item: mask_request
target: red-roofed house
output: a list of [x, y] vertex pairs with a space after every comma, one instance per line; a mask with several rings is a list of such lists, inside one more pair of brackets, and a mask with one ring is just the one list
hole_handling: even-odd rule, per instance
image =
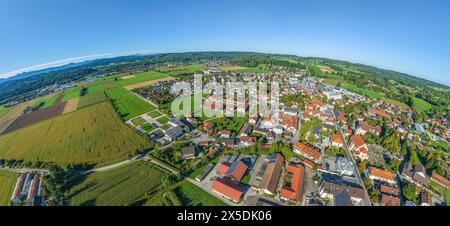
[[362, 136], [356, 134], [351, 137], [349, 148], [353, 153], [353, 156], [356, 158], [360, 159], [362, 161], [368, 159], [368, 148]]
[[386, 182], [390, 184], [395, 184], [396, 182], [393, 173], [380, 169], [370, 166], [368, 170], [369, 176], [369, 178], [373, 180], [377, 180]]
[[436, 172], [433, 171], [432, 174], [431, 180], [447, 188], [450, 188], [450, 181], [436, 173]]
[[294, 152], [305, 157], [310, 159], [317, 163], [320, 162], [321, 153], [318, 151], [300, 142], [297, 142], [294, 147]]
[[221, 178], [214, 180], [212, 183], [211, 189], [215, 192], [235, 202], [240, 202], [244, 193], [243, 189], [238, 185], [227, 179], [219, 179]]
[[400, 206], [400, 199], [397, 197], [389, 195], [383, 194], [382, 193], [381, 203], [380, 201], [381, 206]]
[[226, 173], [229, 169], [230, 165], [228, 163], [224, 162], [223, 162], [221, 163], [220, 163], [218, 167], [217, 172], [220, 175], [225, 175]]
[[304, 179], [304, 167], [300, 165], [294, 165], [290, 164], [287, 168], [287, 173], [286, 178], [284, 183], [285, 183], [281, 191], [280, 197], [285, 200], [300, 201], [302, 200], [303, 191]]
[[340, 147], [338, 148], [343, 147], [344, 143], [344, 139], [343, 139], [342, 135], [338, 134], [333, 134], [331, 138], [331, 145], [333, 146]]
[[237, 181], [240, 181], [248, 170], [248, 166], [242, 161], [238, 161], [240, 162], [234, 162], [230, 167], [226, 173], [229, 176], [233, 179]]

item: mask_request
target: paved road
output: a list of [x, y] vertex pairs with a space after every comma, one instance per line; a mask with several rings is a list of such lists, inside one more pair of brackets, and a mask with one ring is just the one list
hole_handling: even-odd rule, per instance
[[356, 178], [358, 179], [359, 183], [363, 188], [365, 192], [365, 196], [364, 203], [365, 206], [371, 206], [371, 204], [367, 190], [360, 174], [355, 160], [353, 156], [348, 147], [347, 142], [346, 134], [344, 133], [337, 120], [337, 118], [333, 110], [332, 112], [335, 118], [335, 125], [336, 129], [340, 132], [344, 139], [344, 149], [346, 150], [347, 154], [352, 161], [353, 162]]
[[48, 172], [48, 170], [40, 169], [24, 168], [15, 169], [13, 168], [5, 168], [1, 167], [0, 170], [8, 171], [13, 172], [20, 173], [24, 173], [39, 172], [43, 174], [47, 174]]

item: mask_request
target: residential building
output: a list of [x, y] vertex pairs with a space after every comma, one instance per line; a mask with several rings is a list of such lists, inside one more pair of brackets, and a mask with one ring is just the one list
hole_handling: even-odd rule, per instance
[[280, 195], [281, 199], [293, 201], [301, 201], [302, 199], [303, 194], [304, 178], [304, 166], [300, 165], [297, 165], [289, 164], [287, 168], [287, 172], [282, 190]]
[[212, 191], [218, 193], [218, 194], [235, 202], [240, 202], [244, 193], [244, 190], [240, 185], [233, 182], [228, 179], [224, 178], [218, 178], [213, 181], [211, 187]]
[[385, 194], [382, 194], [381, 197], [380, 205], [383, 206], [400, 206], [400, 199], [398, 197]]
[[342, 135], [338, 134], [332, 134], [331, 139], [331, 145], [339, 148], [343, 147], [344, 143], [344, 137], [343, 139]]
[[315, 162], [318, 163], [320, 162], [321, 153], [318, 151], [300, 142], [297, 142], [294, 146], [294, 152], [307, 158], [310, 159]]
[[368, 169], [369, 178], [373, 180], [376, 180], [384, 182], [391, 184], [395, 184], [396, 182], [394, 176], [394, 174], [385, 170], [380, 169], [370, 166]]
[[369, 153], [368, 148], [362, 136], [356, 134], [352, 136], [350, 141], [349, 148], [351, 150], [354, 157], [359, 159], [362, 161], [368, 159], [369, 155], [368, 156]]

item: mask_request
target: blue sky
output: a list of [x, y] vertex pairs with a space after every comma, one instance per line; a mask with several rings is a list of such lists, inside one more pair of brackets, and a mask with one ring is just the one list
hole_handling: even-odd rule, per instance
[[193, 0], [129, 1], [98, 0], [94, 1], [80, 0], [53, 1], [47, 0], [0, 0], [0, 75], [22, 68], [68, 59], [81, 59], [85, 56], [92, 58], [106, 55], [138, 51], [155, 52], [168, 52], [218, 50], [236, 50], [294, 54], [302, 56], [315, 56], [332, 58], [367, 64], [408, 73], [445, 84], [450, 85], [450, 1], [385, 1], [381, 0], [339, 1], [289, 1], [223, 0], [197, 1]]

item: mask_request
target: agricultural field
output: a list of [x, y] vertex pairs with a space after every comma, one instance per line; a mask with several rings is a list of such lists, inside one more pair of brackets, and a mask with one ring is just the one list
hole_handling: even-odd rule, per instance
[[251, 68], [239, 69], [236, 71], [250, 73], [264, 74], [268, 74], [272, 73], [272, 71], [268, 70], [267, 71], [263, 65], [259, 65], [259, 66]]
[[67, 101], [64, 109], [62, 114], [66, 114], [77, 110], [78, 105], [79, 101], [80, 98], [78, 97], [75, 98]]
[[135, 77], [127, 79], [119, 79], [118, 83], [122, 86], [127, 86], [139, 83], [141, 83], [154, 80], [169, 77], [166, 75], [158, 72], [150, 71], [148, 72], [144, 72], [135, 74], [131, 74]]
[[109, 102], [103, 102], [80, 110], [44, 121], [0, 136], [0, 159], [12, 159], [30, 161], [54, 162], [60, 165], [83, 163], [101, 165], [116, 162], [125, 159], [139, 149], [145, 149], [149, 144], [145, 138], [137, 134], [120, 120], [115, 113]]
[[20, 116], [27, 107], [32, 106], [35, 100], [30, 101], [26, 102], [25, 102], [12, 107], [8, 109], [8, 110], [4, 115], [0, 117], [0, 133], [10, 125], [16, 118]]
[[218, 68], [223, 71], [234, 71], [239, 70], [248, 69], [248, 68], [240, 66], [225, 66]]
[[122, 167], [103, 172], [95, 173], [88, 175], [84, 178], [78, 178], [73, 181], [73, 186], [70, 187], [67, 192], [67, 196], [69, 199], [69, 205], [74, 206], [114, 206], [133, 205], [139, 200], [149, 193], [159, 188], [161, 184], [161, 179], [167, 174], [159, 169], [146, 163], [140, 161]]
[[6, 114], [10, 109], [11, 108], [7, 108], [3, 106], [0, 106], [0, 118]]
[[128, 120], [135, 117], [143, 114], [150, 111], [155, 110], [155, 107], [150, 104], [144, 100], [138, 97], [130, 91], [122, 87], [118, 87], [107, 90], [106, 92], [114, 107], [118, 113], [124, 120]]
[[9, 206], [10, 204], [11, 197], [15, 187], [16, 181], [20, 174], [7, 171], [0, 170], [0, 206]]
[[158, 68], [157, 71], [174, 77], [181, 76], [192, 75], [192, 74], [200, 72], [208, 68], [204, 66], [197, 64], [192, 64], [194, 65], [182, 66], [170, 67], [166, 67]]
[[87, 94], [90, 95], [90, 94], [103, 93], [103, 92], [105, 89], [103, 85], [104, 84], [99, 83], [95, 83], [94, 85], [88, 87], [88, 89]]
[[85, 107], [95, 104], [105, 101], [109, 100], [108, 99], [104, 92], [102, 90], [101, 92], [91, 93], [86, 94], [85, 96], [81, 96], [79, 99], [78, 106], [77, 108], [79, 109]]
[[40, 106], [41, 109], [53, 106], [56, 102], [59, 96], [59, 93], [54, 93], [40, 98], [39, 100], [35, 102], [33, 106]]
[[63, 102], [66, 101], [76, 98], [80, 96], [80, 91], [81, 87], [77, 86], [77, 87], [70, 88], [64, 91], [63, 94], [63, 98], [62, 100]]

